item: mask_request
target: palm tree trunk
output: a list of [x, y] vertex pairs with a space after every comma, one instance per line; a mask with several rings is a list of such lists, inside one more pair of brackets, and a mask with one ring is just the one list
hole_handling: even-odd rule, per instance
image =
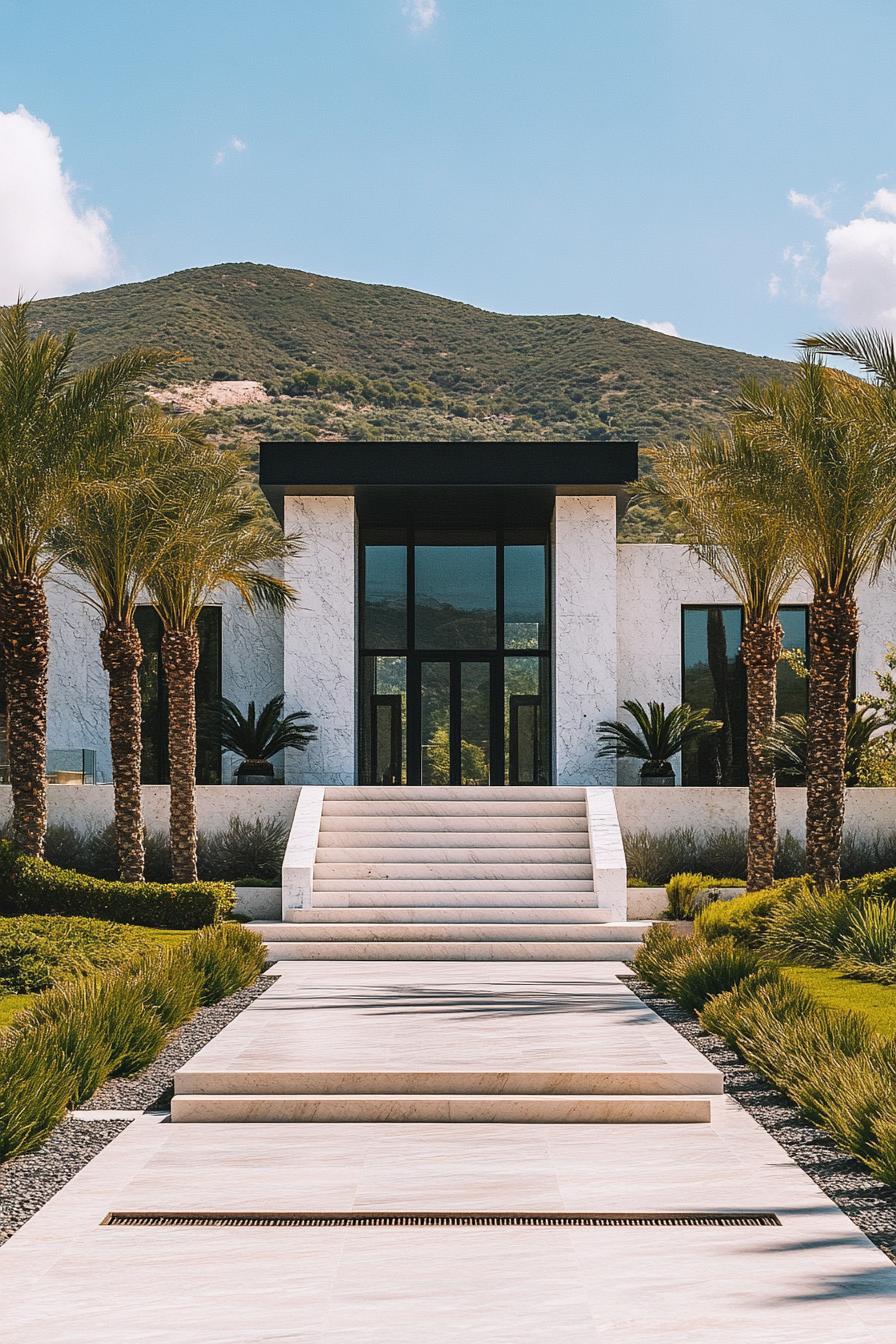
[[165, 628], [162, 637], [162, 658], [168, 690], [170, 805], [170, 834], [172, 879], [177, 882], [197, 881], [197, 840], [195, 794], [196, 756], [196, 725], [195, 680], [199, 659], [199, 639], [195, 627], [174, 629]]
[[120, 877], [125, 881], [140, 882], [144, 877], [144, 835], [140, 781], [141, 775], [141, 702], [139, 671], [142, 660], [142, 646], [137, 629], [130, 620], [108, 620], [100, 635], [101, 658], [109, 679], [109, 724], [113, 777], [116, 839]]
[[819, 884], [829, 885], [839, 883], [845, 796], [845, 764], [851, 667], [858, 640], [858, 620], [856, 603], [852, 593], [816, 592], [810, 609], [808, 746], [807, 759], [807, 811], [806, 826], [808, 871]]
[[774, 767], [768, 763], [765, 751], [765, 738], [775, 723], [776, 710], [777, 666], [781, 651], [783, 632], [777, 619], [761, 620], [746, 616], [740, 653], [746, 670], [747, 694], [747, 754], [749, 789], [749, 815], [747, 849], [747, 888], [751, 891], [763, 889], [773, 883], [777, 844], [776, 787]]
[[7, 697], [8, 763], [13, 805], [13, 842], [23, 853], [36, 857], [42, 857], [47, 821], [46, 781], [47, 687], [50, 633], [49, 610], [42, 582], [35, 577], [11, 576], [0, 582], [0, 638], [3, 644]]

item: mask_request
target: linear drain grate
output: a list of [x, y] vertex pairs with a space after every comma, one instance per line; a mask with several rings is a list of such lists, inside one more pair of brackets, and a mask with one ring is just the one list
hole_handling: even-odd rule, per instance
[[780, 1227], [780, 1221], [774, 1213], [696, 1213], [678, 1212], [656, 1213], [535, 1213], [439, 1212], [261, 1213], [133, 1212], [111, 1212], [101, 1221], [104, 1226], [135, 1227], [286, 1227], [309, 1228], [352, 1227], [767, 1227]]

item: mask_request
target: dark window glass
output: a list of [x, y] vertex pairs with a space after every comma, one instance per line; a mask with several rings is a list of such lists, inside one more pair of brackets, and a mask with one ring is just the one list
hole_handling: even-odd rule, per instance
[[361, 715], [362, 719], [361, 748], [362, 753], [361, 770], [362, 782], [370, 784], [402, 784], [407, 782], [406, 759], [407, 724], [406, 703], [406, 661], [405, 657], [365, 656], [362, 661]]
[[683, 676], [682, 699], [693, 707], [709, 709], [711, 717], [722, 721], [723, 729], [683, 752], [682, 769], [683, 783], [689, 785], [729, 785], [746, 783], [746, 683], [740, 653], [742, 622], [741, 608], [732, 606], [687, 607], [683, 611]]
[[[777, 718], [789, 714], [808, 714], [808, 678], [798, 676], [783, 659], [778, 665], [777, 680]], [[783, 648], [802, 651], [804, 661], [808, 666], [808, 607], [783, 607], [779, 611], [779, 619], [783, 632]]]
[[451, 782], [450, 717], [451, 663], [443, 661], [423, 661], [420, 670], [421, 764], [421, 784], [426, 785], [446, 785]]
[[407, 546], [402, 544], [367, 544], [364, 549], [364, 575], [365, 583], [362, 642], [366, 648], [404, 648], [407, 644]]
[[446, 540], [419, 533], [415, 553], [415, 641], [417, 649], [487, 649], [496, 647], [497, 632], [496, 609], [496, 549], [494, 536], [458, 533], [446, 535]]
[[490, 781], [491, 732], [490, 727], [491, 701], [491, 668], [488, 662], [461, 661], [459, 665], [460, 681], [460, 763], [460, 785], [488, 785]]
[[[142, 741], [141, 782], [149, 784], [169, 783], [167, 689], [161, 655], [161, 622], [153, 607], [138, 607], [136, 614], [136, 623], [143, 648], [143, 660], [140, 672], [142, 711]], [[221, 747], [217, 735], [209, 731], [203, 711], [218, 701], [221, 695], [221, 608], [208, 606], [202, 610], [197, 625], [200, 655], [196, 676], [197, 734], [197, 784], [221, 783]]]
[[548, 688], [549, 664], [547, 659], [541, 657], [511, 656], [504, 659], [504, 701], [505, 777], [509, 784], [539, 785], [549, 783], [549, 743], [550, 721]]
[[546, 549], [544, 545], [525, 545], [507, 544], [504, 549], [504, 647], [508, 649], [540, 649], [549, 647], [546, 620], [547, 602], [547, 582]]

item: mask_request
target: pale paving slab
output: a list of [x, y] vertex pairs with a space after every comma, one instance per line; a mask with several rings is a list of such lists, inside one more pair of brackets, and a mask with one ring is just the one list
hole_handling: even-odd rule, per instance
[[256, 1073], [260, 1090], [269, 1089], [270, 1074], [318, 1074], [313, 1086], [322, 1086], [321, 1074], [417, 1075], [437, 1090], [452, 1090], [446, 1074], [458, 1074], [458, 1091], [472, 1075], [489, 1076], [489, 1089], [518, 1091], [541, 1090], [576, 1091], [576, 1074], [641, 1070], [656, 1076], [662, 1091], [662, 1075], [689, 1073], [693, 1081], [683, 1090], [720, 1092], [720, 1075], [698, 1052], [631, 993], [617, 978], [623, 963], [477, 963], [334, 962], [317, 964], [282, 962], [273, 967], [279, 981], [201, 1050], [177, 1076], [176, 1091], [226, 1091], [226, 1075], [239, 1076], [239, 1089], [250, 1093]]
[[[438, 1344], [459, 1340], [498, 1344], [594, 1344], [624, 1338], [660, 1344], [740, 1344], [854, 1344], [896, 1340], [896, 1270], [731, 1099], [718, 1099], [712, 1126], [374, 1125], [171, 1126], [151, 1116], [137, 1120], [0, 1251], [1, 1339], [49, 1344], [191, 1343]], [[98, 1226], [109, 1210], [657, 1210], [777, 1210], [781, 1229], [115, 1229]]]

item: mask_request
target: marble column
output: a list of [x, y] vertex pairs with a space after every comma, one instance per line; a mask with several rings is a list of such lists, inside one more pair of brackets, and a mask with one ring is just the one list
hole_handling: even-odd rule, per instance
[[356, 737], [355, 720], [356, 614], [356, 555], [354, 498], [340, 495], [315, 496], [304, 495], [285, 498], [285, 530], [302, 534], [305, 549], [286, 564], [286, 576], [298, 591], [298, 600], [284, 615], [284, 713], [305, 709], [318, 727], [318, 740], [303, 753], [287, 751], [286, 782], [325, 785], [353, 784], [355, 780]]
[[616, 717], [616, 602], [616, 500], [611, 496], [559, 496], [556, 500], [553, 531], [553, 599], [555, 781], [559, 785], [615, 785], [615, 761], [597, 758], [597, 723], [602, 719]]

